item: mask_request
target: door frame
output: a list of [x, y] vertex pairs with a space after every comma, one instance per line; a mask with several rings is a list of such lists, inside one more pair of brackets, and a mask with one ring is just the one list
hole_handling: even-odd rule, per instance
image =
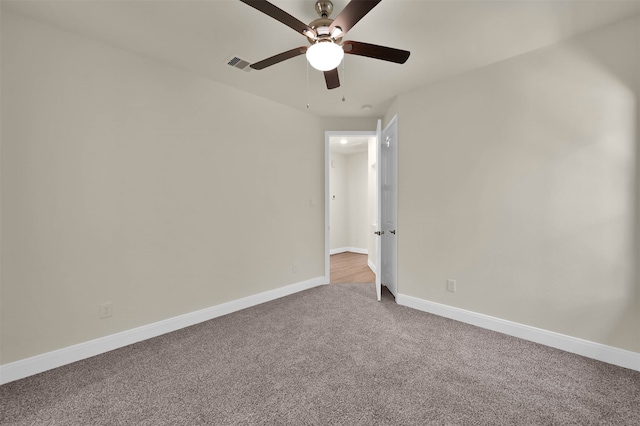
[[[324, 279], [326, 284], [330, 284], [330, 160], [330, 139], [333, 137], [352, 137], [356, 136], [377, 137], [375, 129], [374, 131], [325, 131], [325, 142], [324, 146], [325, 154], [325, 163], [324, 167], [325, 177], [324, 181], [325, 189], [324, 201], [325, 207], [325, 274]], [[379, 269], [377, 265], [375, 269]]]

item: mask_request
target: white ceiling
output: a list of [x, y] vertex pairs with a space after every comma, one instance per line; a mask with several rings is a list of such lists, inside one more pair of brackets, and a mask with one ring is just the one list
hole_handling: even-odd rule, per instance
[[[350, 55], [346, 55], [346, 76], [340, 71], [342, 87], [331, 91], [326, 89], [322, 73], [311, 68], [307, 87], [307, 65], [303, 55], [260, 71], [245, 72], [228, 66], [227, 59], [236, 56], [254, 62], [307, 43], [306, 39], [291, 29], [237, 0], [72, 0], [13, 1], [3, 0], [1, 7], [116, 46], [295, 108], [322, 116], [361, 117], [378, 117], [383, 115], [395, 96], [445, 77], [507, 59], [640, 12], [640, 1], [600, 0], [593, 1], [547, 0], [460, 1], [456, 0], [383, 0], [347, 34], [348, 39], [411, 50], [411, 58], [403, 65]], [[274, 4], [304, 22], [315, 20], [314, 0], [271, 0]], [[348, 0], [334, 0], [334, 19]], [[362, 105], [372, 105], [369, 110], [362, 109]]]
[[[348, 135], [344, 136], [333, 136], [329, 138], [331, 152], [347, 155], [364, 152], [368, 152], [368, 143], [371, 136], [359, 136]], [[342, 143], [343, 140], [347, 143]]]

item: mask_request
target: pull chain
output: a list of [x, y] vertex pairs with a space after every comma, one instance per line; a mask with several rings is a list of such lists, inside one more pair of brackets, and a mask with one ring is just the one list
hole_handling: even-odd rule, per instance
[[308, 110], [310, 106], [309, 101], [309, 63], [308, 61], [304, 61], [306, 62], [306, 94], [307, 102], [306, 106]]
[[343, 90], [342, 90], [343, 92], [342, 101], [345, 102], [345, 95], [344, 88], [346, 81], [345, 63], [345, 59], [343, 58], [342, 64], [343, 72], [343, 84], [341, 85]]

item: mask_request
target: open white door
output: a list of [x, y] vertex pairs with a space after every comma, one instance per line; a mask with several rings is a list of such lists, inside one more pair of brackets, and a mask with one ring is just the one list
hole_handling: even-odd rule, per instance
[[378, 120], [377, 124], [376, 135], [376, 201], [377, 205], [376, 210], [376, 257], [375, 264], [376, 268], [375, 281], [377, 297], [378, 301], [381, 301], [382, 266], [382, 226], [381, 213], [382, 209], [381, 184], [381, 169], [380, 165], [381, 155], [382, 133], [381, 126], [381, 120]]
[[378, 157], [379, 175], [382, 179], [379, 190], [381, 194], [381, 207], [378, 213], [381, 217], [379, 230], [381, 234], [381, 253], [380, 269], [382, 282], [393, 295], [397, 298], [397, 185], [398, 153], [398, 129], [397, 116], [394, 116], [388, 125], [382, 132], [380, 156]]

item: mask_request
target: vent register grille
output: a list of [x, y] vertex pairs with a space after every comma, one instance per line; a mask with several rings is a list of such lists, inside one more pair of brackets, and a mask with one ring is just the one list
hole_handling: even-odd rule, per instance
[[240, 58], [236, 56], [231, 56], [227, 62], [228, 65], [235, 68], [242, 70], [247, 71], [247, 72], [251, 70], [249, 62]]

